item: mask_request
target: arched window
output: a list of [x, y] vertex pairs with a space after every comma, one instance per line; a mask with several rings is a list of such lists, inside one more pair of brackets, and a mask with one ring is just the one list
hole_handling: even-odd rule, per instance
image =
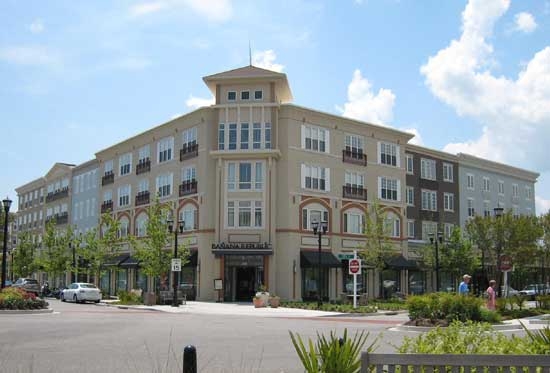
[[194, 230], [198, 228], [198, 219], [196, 206], [190, 203], [188, 203], [180, 210], [179, 215], [179, 219], [184, 222], [184, 230], [187, 231]]
[[147, 226], [146, 228], [148, 218], [146, 214], [144, 213], [140, 213], [136, 219], [136, 236], [138, 237], [142, 237], [146, 236], [147, 230]]
[[365, 219], [364, 212], [358, 208], [352, 208], [345, 210], [343, 218], [343, 230], [345, 233], [356, 234], [364, 234], [364, 229]]
[[315, 222], [320, 222], [324, 221], [328, 222], [329, 228], [330, 231], [330, 224], [328, 216], [328, 210], [322, 205], [318, 203], [312, 203], [307, 205], [302, 208], [302, 230], [313, 230], [311, 223], [317, 221]]
[[128, 236], [129, 230], [129, 220], [126, 216], [122, 216], [124, 217], [120, 218], [119, 223], [120, 223], [118, 231], [118, 237], [124, 237]]
[[389, 212], [386, 214], [385, 221], [385, 233], [389, 236], [395, 238], [399, 238], [401, 234], [400, 229], [400, 219], [398, 215], [393, 212]]

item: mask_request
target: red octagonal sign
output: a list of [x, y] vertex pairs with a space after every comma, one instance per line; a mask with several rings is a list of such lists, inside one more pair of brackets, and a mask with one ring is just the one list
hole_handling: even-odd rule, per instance
[[349, 272], [352, 274], [356, 274], [360, 273], [361, 266], [360, 261], [359, 259], [352, 259], [350, 260], [349, 261]]
[[510, 271], [512, 268], [512, 260], [510, 256], [506, 255], [502, 255], [500, 258], [500, 270], [503, 271]]

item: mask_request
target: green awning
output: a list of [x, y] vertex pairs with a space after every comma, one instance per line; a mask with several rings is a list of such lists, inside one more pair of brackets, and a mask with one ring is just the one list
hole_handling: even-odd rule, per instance
[[419, 269], [417, 261], [406, 259], [403, 255], [399, 254], [401, 255], [394, 256], [386, 260], [385, 261], [387, 266], [391, 268], [397, 269], [408, 270], [412, 270]]
[[[301, 268], [318, 267], [319, 265], [319, 255], [318, 251], [301, 251], [300, 256], [300, 264]], [[341, 261], [331, 252], [321, 251], [321, 267], [338, 268], [342, 267]]]

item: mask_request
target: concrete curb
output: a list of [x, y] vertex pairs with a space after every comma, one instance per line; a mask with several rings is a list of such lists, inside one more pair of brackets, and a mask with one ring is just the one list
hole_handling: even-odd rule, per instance
[[44, 314], [53, 313], [54, 311], [53, 309], [49, 308], [48, 309], [44, 309], [24, 310], [0, 310], [0, 315], [4, 315], [23, 314]]
[[99, 302], [101, 303], [94, 303], [94, 305], [99, 306], [106, 307], [119, 308], [117, 309], [128, 310], [128, 309], [135, 310], [142, 310], [156, 312], [167, 312], [165, 311], [146, 306], [126, 305], [113, 304], [109, 303]]
[[[400, 331], [417, 332], [421, 333], [430, 331], [437, 328], [437, 327], [412, 326], [408, 325], [400, 325], [389, 329], [395, 331]], [[507, 324], [500, 324], [492, 325], [493, 330], [498, 331], [508, 331], [519, 330], [523, 329], [521, 325], [513, 323]]]

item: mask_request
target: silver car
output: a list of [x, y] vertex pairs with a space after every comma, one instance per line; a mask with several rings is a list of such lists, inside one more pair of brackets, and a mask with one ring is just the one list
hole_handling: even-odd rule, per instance
[[101, 299], [101, 292], [94, 284], [88, 283], [71, 283], [69, 287], [61, 292], [60, 299], [63, 302], [70, 300], [76, 303], [90, 301], [97, 303], [99, 303]]

